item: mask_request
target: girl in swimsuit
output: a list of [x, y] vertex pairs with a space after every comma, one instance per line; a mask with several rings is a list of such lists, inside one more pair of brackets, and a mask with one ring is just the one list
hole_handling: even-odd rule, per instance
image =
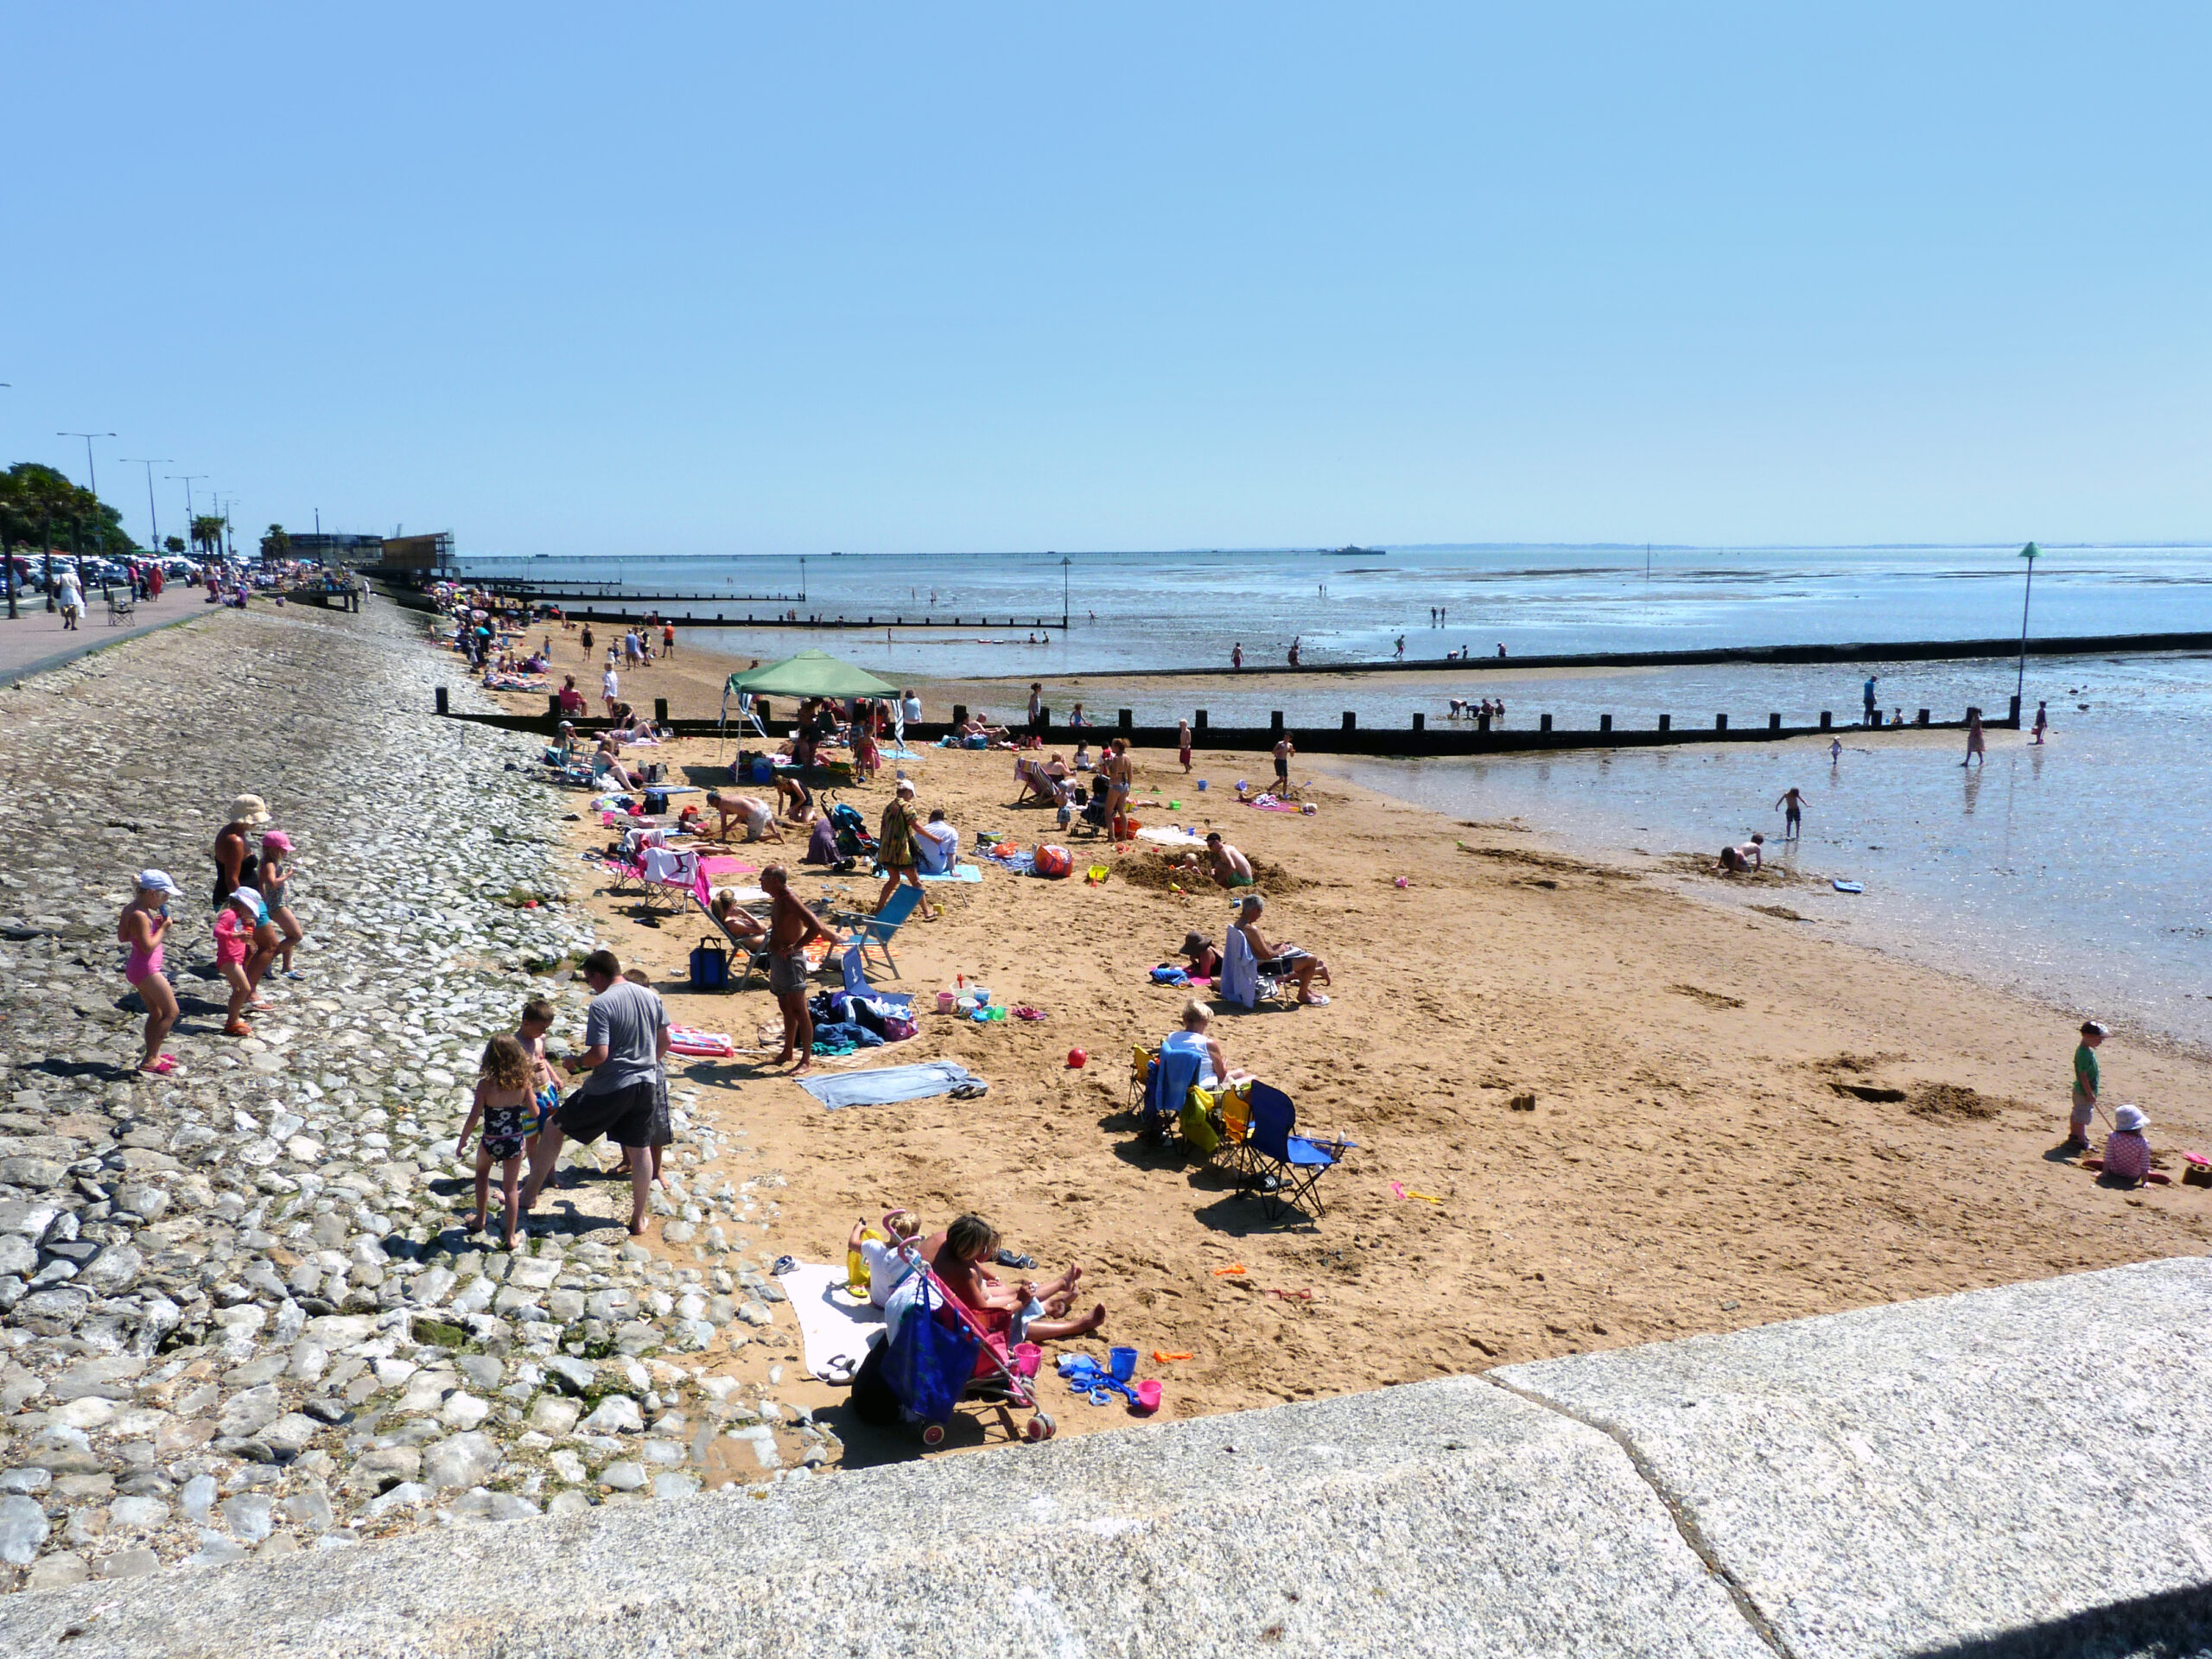
[[146, 1006], [145, 1052], [138, 1069], [150, 1075], [167, 1076], [175, 1065], [175, 1058], [160, 1052], [180, 1013], [175, 994], [163, 975], [162, 938], [169, 923], [166, 899], [181, 892], [175, 882], [162, 871], [149, 869], [137, 875], [134, 898], [118, 918], [118, 939], [129, 949], [123, 973]]
[[288, 904], [287, 887], [291, 873], [292, 845], [287, 835], [280, 830], [265, 831], [261, 840], [259, 885], [270, 919], [281, 931], [282, 973], [289, 980], [303, 977], [294, 969], [294, 950], [303, 941], [304, 932]]
[[518, 1185], [528, 1124], [535, 1112], [532, 1061], [521, 1043], [512, 1034], [494, 1037], [485, 1049], [474, 1103], [456, 1147], [455, 1158], [465, 1156], [468, 1141], [480, 1121], [483, 1128], [475, 1158], [475, 1210], [467, 1229], [471, 1234], [484, 1230], [487, 1218], [490, 1169], [496, 1161], [501, 1167], [504, 1207], [503, 1248], [511, 1251], [518, 1245], [516, 1229], [521, 1215]]

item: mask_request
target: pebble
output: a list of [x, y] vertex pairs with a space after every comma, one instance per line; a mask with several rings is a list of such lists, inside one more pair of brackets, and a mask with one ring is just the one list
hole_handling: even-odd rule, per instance
[[[447, 683], [458, 709], [492, 707], [422, 644], [417, 621], [380, 601], [359, 615], [258, 610], [136, 641], [29, 681], [0, 708], [0, 774], [15, 830], [0, 879], [0, 1557], [36, 1584], [141, 1577], [164, 1566], [359, 1541], [360, 1528], [576, 1512], [599, 1492], [666, 1497], [696, 1490], [680, 1430], [703, 1401], [696, 1354], [771, 1325], [779, 1293], [721, 1224], [763, 1220], [756, 1192], [680, 1190], [660, 1233], [683, 1272], [626, 1238], [597, 1183], [546, 1195], [561, 1228], [507, 1255], [459, 1229], [469, 1171], [452, 1157], [481, 1044], [539, 994], [561, 1009], [553, 1048], [579, 1038], [587, 992], [559, 969], [596, 944], [588, 921], [563, 903], [568, 861], [551, 830], [568, 805], [537, 779], [533, 741], [434, 719], [433, 690]], [[220, 1037], [205, 892], [219, 806], [244, 791], [263, 795], [297, 847], [302, 980], [270, 980], [251, 1040]], [[130, 871], [150, 865], [178, 876], [167, 964], [185, 1009], [166, 1078], [135, 1072], [143, 1013], [120, 981], [113, 929]], [[714, 1152], [681, 1110], [675, 1154]], [[123, 753], [106, 743], [115, 731], [163, 734]], [[772, 1432], [753, 1443], [763, 1469], [779, 1466]]]

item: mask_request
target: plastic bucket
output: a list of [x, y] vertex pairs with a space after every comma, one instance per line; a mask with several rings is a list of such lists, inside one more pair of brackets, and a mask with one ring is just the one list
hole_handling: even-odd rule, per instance
[[1042, 1357], [1041, 1348], [1037, 1344], [1024, 1342], [1015, 1345], [1012, 1351], [1013, 1368], [1017, 1375], [1026, 1377], [1035, 1376], [1040, 1366]]
[[1135, 1383], [1137, 1400], [1135, 1409], [1144, 1413], [1150, 1413], [1157, 1410], [1160, 1404], [1162, 1396], [1162, 1385], [1159, 1380], [1147, 1379]]
[[989, 989], [979, 987], [970, 987], [969, 992], [976, 1005], [981, 1007], [987, 1007], [990, 1002], [992, 993]]
[[1115, 1346], [1110, 1348], [1109, 1358], [1110, 1373], [1116, 1381], [1128, 1382], [1133, 1376], [1138, 1359], [1138, 1351], [1133, 1347]]
[[937, 995], [937, 1007], [939, 1014], [949, 1014], [954, 1011], [957, 999], [954, 992], [948, 990], [940, 990]]

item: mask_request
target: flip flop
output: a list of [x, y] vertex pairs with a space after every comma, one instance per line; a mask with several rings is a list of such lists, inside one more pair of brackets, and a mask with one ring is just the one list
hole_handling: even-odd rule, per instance
[[839, 1354], [824, 1362], [823, 1379], [834, 1385], [850, 1385], [856, 1368], [855, 1362], [849, 1356]]
[[175, 1068], [176, 1061], [174, 1056], [162, 1054], [150, 1064], [143, 1065], [138, 1069], [143, 1074], [166, 1077]]

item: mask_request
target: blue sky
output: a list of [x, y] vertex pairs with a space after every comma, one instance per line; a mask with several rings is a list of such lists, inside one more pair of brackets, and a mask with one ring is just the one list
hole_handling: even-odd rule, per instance
[[61, 428], [105, 430], [100, 482], [141, 528], [144, 488], [109, 456], [168, 456], [238, 495], [241, 523], [451, 530], [480, 551], [718, 553], [1582, 539], [1711, 543], [2177, 538], [2212, 536], [2212, 242], [2202, 79], [2212, 18], [2201, 6], [1313, 6], [1173, 7], [13, 6], [0, 24], [9, 207], [0, 276], [0, 452], [83, 469]]

